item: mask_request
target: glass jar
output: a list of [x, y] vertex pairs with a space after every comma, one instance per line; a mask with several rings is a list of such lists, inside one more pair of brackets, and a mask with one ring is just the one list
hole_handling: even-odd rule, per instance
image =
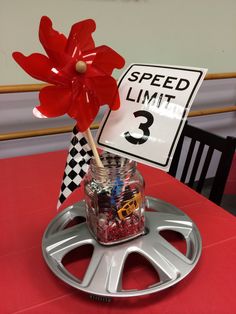
[[105, 168], [97, 166], [94, 159], [91, 160], [89, 171], [85, 178], [84, 183], [87, 222], [89, 229], [98, 242], [105, 245], [109, 245], [114, 244], [128, 240], [143, 234], [144, 230], [144, 213], [145, 207], [144, 184], [143, 178], [136, 168], [136, 162], [107, 152], [104, 152], [101, 156], [101, 160]]

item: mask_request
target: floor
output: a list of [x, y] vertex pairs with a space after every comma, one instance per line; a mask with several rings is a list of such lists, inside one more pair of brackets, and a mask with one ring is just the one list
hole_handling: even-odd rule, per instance
[[[222, 207], [231, 213], [236, 216], [236, 194], [224, 194], [222, 201], [220, 205]], [[202, 194], [204, 195], [208, 198], [210, 191], [211, 182], [208, 183], [210, 184], [205, 184], [204, 189], [203, 187]]]
[[[236, 154], [235, 154], [230, 171], [227, 182], [224, 192], [224, 195], [221, 203], [221, 207], [225, 208], [226, 210], [230, 212], [234, 215], [236, 216]], [[203, 194], [207, 196], [208, 194], [209, 189], [207, 185], [204, 188]]]
[[225, 208], [226, 210], [230, 212], [234, 215], [236, 216], [236, 195], [224, 195], [221, 205], [221, 207]]
[[232, 164], [227, 182], [224, 193], [224, 196], [221, 205], [224, 208], [229, 211], [236, 216], [236, 153], [235, 155]]

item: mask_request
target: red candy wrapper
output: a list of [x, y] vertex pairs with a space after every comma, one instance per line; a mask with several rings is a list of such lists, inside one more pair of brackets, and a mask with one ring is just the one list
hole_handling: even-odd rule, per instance
[[94, 236], [101, 244], [108, 245], [114, 244], [128, 240], [143, 234], [144, 230], [144, 213], [145, 207], [144, 186], [144, 182], [141, 174], [136, 170], [136, 162], [105, 152], [100, 156], [105, 168], [99, 168], [92, 158], [90, 165], [90, 169], [84, 181], [87, 223], [91, 232]]

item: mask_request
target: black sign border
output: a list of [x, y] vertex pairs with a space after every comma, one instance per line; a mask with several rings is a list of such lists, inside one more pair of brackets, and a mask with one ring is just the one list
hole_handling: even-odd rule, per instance
[[185, 68], [170, 66], [155, 65], [141, 64], [137, 63], [139, 64], [132, 64], [127, 70], [124, 74], [119, 81], [118, 85], [118, 89], [126, 74], [135, 66], [141, 66], [161, 68], [179, 70], [199, 73], [199, 76], [191, 93], [187, 102], [181, 118], [179, 126], [175, 135], [175, 137], [168, 154], [166, 162], [164, 164], [159, 162], [154, 161], [143, 157], [141, 157], [132, 153], [129, 153], [120, 149], [118, 149], [108, 145], [106, 145], [100, 142], [100, 138], [106, 123], [112, 110], [109, 111], [101, 129], [97, 139], [97, 144], [98, 142], [99, 146], [108, 148], [118, 152], [124, 153], [126, 155], [134, 157], [140, 159], [138, 160], [143, 160], [152, 164], [159, 165], [157, 166], [165, 167], [169, 164], [170, 156], [174, 147], [182, 126], [185, 121], [183, 118], [185, 114], [185, 113], [189, 106], [192, 98], [197, 86], [198, 86], [200, 80], [204, 74], [204, 72], [200, 70], [197, 70]]

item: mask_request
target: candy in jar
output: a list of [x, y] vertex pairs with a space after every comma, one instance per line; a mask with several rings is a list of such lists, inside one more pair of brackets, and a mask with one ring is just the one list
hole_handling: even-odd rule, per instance
[[100, 157], [104, 167], [98, 167], [92, 158], [89, 171], [85, 179], [84, 184], [87, 222], [89, 229], [98, 242], [105, 245], [113, 244], [125, 241], [136, 237], [144, 233], [144, 212], [145, 208], [144, 181], [140, 173], [136, 168], [136, 162], [125, 158], [117, 156], [105, 151]]

